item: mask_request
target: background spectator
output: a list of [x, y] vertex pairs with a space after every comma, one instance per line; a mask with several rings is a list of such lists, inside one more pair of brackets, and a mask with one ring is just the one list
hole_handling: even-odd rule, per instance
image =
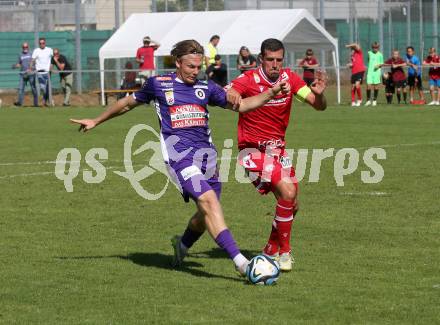
[[319, 67], [319, 63], [317, 59], [314, 56], [313, 50], [311, 49], [307, 49], [305, 55], [305, 57], [300, 61], [298, 65], [303, 68], [303, 79], [309, 87], [314, 81], [315, 77], [315, 69]]
[[29, 83], [32, 91], [33, 99], [33, 105], [38, 107], [38, 96], [35, 84], [35, 76], [30, 69], [31, 65], [32, 58], [32, 54], [30, 53], [29, 46], [27, 42], [22, 44], [22, 51], [19, 56], [17, 63], [12, 68], [20, 68], [19, 79], [18, 96], [18, 100], [13, 104], [16, 106], [22, 106], [23, 104], [25, 89], [27, 83]]
[[31, 68], [35, 65], [35, 69], [37, 74], [38, 86], [43, 95], [43, 106], [47, 106], [50, 98], [50, 79], [49, 73], [51, 65], [51, 60], [53, 56], [53, 50], [46, 46], [46, 38], [39, 38], [39, 48], [34, 49], [32, 55]]
[[[132, 90], [136, 88], [137, 87], [136, 78], [136, 72], [134, 71], [126, 71], [122, 80], [120, 89], [123, 90]], [[134, 91], [129, 91], [125, 93], [121, 93], [117, 96], [118, 100], [132, 93]], [[130, 61], [125, 64], [125, 69], [127, 70], [131, 70], [133, 69], [133, 65]]]
[[210, 40], [206, 47], [205, 52], [204, 69], [206, 70], [211, 64], [215, 63], [215, 57], [217, 54], [217, 47], [219, 43], [220, 39], [220, 35], [213, 35], [210, 39]]
[[[346, 48], [351, 48], [351, 62], [347, 66], [351, 68], [351, 86], [352, 84], [351, 90], [352, 106], [360, 106], [362, 99], [361, 85], [364, 77], [365, 67], [363, 60], [363, 53], [361, 47], [355, 43], [346, 45]], [[357, 94], [358, 100], [355, 99]]]
[[420, 100], [424, 101], [424, 96], [422, 82], [422, 68], [420, 59], [415, 54], [414, 48], [412, 46], [408, 46], [406, 56], [407, 61], [406, 62], [408, 66], [408, 78], [407, 80], [409, 88], [410, 96], [410, 103], [414, 102], [414, 96], [415, 88], [417, 87], [419, 94]]
[[222, 60], [220, 55], [216, 55], [215, 58], [215, 62], [209, 66], [206, 72], [207, 75], [209, 79], [211, 79], [216, 83], [222, 87], [226, 86], [227, 84], [227, 68], [226, 64], [222, 63]]
[[143, 85], [144, 81], [153, 75], [155, 69], [154, 58], [154, 52], [160, 47], [160, 43], [151, 39], [149, 36], [143, 37], [143, 46], [138, 49], [136, 55], [136, 62], [138, 62], [140, 71], [139, 75]]
[[428, 105], [440, 105], [440, 96], [439, 92], [440, 84], [440, 57], [436, 52], [436, 48], [430, 48], [428, 57], [425, 59], [424, 64], [431, 66], [429, 70], [429, 83], [432, 100]]
[[[378, 42], [374, 42], [371, 47], [371, 51], [368, 51], [368, 59], [367, 82], [367, 87], [366, 94], [367, 100], [365, 106], [371, 105], [376, 106], [377, 104], [377, 99], [379, 90], [379, 86], [381, 82], [381, 71], [380, 67], [384, 62], [383, 55], [379, 50], [380, 46]], [[371, 99], [371, 91], [373, 89], [373, 96]]]
[[65, 70], [70, 71], [72, 70], [70, 63], [67, 60], [65, 56], [60, 54], [59, 49], [55, 48], [53, 51], [52, 65], [53, 63], [61, 73], [59, 73], [61, 86], [64, 94], [63, 106], [70, 106], [70, 100], [71, 92], [73, 81], [73, 76], [72, 72], [61, 72]]
[[401, 92], [403, 92], [404, 103], [408, 102], [407, 101], [406, 77], [404, 72], [403, 67], [406, 66], [406, 62], [401, 58], [398, 50], [394, 50], [391, 58], [384, 62], [386, 65], [391, 66], [391, 72], [393, 84], [396, 91], [397, 100], [399, 105], [401, 101]]
[[248, 70], [252, 69], [256, 67], [256, 58], [251, 54], [249, 50], [246, 46], [242, 46], [239, 51], [239, 54], [237, 58], [237, 69], [242, 73], [243, 73]]

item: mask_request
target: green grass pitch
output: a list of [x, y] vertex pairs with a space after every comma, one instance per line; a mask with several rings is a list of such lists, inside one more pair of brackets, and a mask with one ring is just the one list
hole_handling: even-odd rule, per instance
[[[308, 182], [310, 154], [305, 178], [300, 184], [300, 211], [294, 224], [293, 243], [296, 264], [292, 272], [281, 276], [276, 287], [260, 287], [247, 285], [236, 275], [232, 264], [207, 235], [196, 244], [181, 271], [168, 267], [172, 252], [169, 239], [173, 234], [181, 233], [194, 209], [194, 204], [185, 204], [174, 187], [169, 187], [165, 195], [157, 201], [148, 201], [138, 196], [127, 180], [112, 171], [123, 171], [123, 139], [132, 125], [146, 123], [158, 129], [157, 119], [152, 107], [140, 107], [118, 119], [110, 121], [87, 134], [81, 134], [67, 120], [72, 117], [94, 117], [102, 108], [0, 109], [0, 324], [320, 324], [440, 324], [440, 171], [440, 109], [427, 107], [385, 106], [353, 109], [345, 106], [331, 106], [323, 113], [295, 103], [287, 136], [288, 147], [297, 149], [358, 148], [361, 156], [367, 147], [384, 147], [388, 157], [380, 163], [386, 172], [381, 183], [365, 184], [361, 182], [361, 170], [368, 170], [361, 159], [358, 170], [344, 179], [345, 187], [337, 187], [333, 175], [333, 159], [323, 160], [319, 183]], [[224, 184], [222, 202], [227, 222], [242, 250], [249, 256], [257, 254], [264, 245], [269, 233], [274, 206], [273, 197], [260, 197], [251, 185], [237, 183], [231, 173], [230, 181]], [[54, 176], [54, 162], [59, 151], [64, 148], [78, 148], [82, 156], [80, 173], [73, 181], [73, 193], [66, 192], [62, 182]], [[221, 151], [225, 138], [236, 139], [236, 113], [211, 107], [211, 125], [214, 140]], [[102, 163], [107, 169], [107, 176], [101, 184], [86, 184], [82, 178], [83, 169], [90, 169], [83, 161], [89, 148], [106, 148], [110, 157]], [[166, 179], [157, 172], [142, 183], [150, 191], [159, 189]], [[149, 153], [145, 152], [134, 159], [137, 165], [147, 160]], [[137, 136], [136, 146], [143, 144], [148, 137]]]

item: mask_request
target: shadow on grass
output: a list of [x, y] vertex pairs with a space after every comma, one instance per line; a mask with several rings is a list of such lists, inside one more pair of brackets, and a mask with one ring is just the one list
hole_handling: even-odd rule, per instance
[[[220, 248], [216, 247], [206, 251], [190, 253], [189, 252], [188, 256], [194, 258], [206, 258], [223, 259], [227, 259], [228, 257], [224, 250]], [[261, 251], [241, 250], [241, 253], [249, 259], [257, 255], [261, 255]]]
[[[159, 253], [148, 253], [136, 252], [134, 253], [130, 253], [126, 255], [93, 256], [74, 256], [70, 257], [66, 256], [56, 257], [57, 259], [64, 260], [83, 260], [106, 259], [111, 259], [115, 258], [130, 261], [137, 265], [145, 267], [151, 267], [168, 270], [187, 273], [197, 277], [214, 278], [243, 282], [243, 279], [236, 277], [231, 277], [210, 273], [196, 268], [203, 267], [203, 264], [192, 261], [185, 261], [181, 267], [177, 268], [173, 268], [171, 265], [171, 256]], [[225, 253], [219, 249], [222, 256], [220, 254], [214, 253], [215, 258], [226, 258]], [[193, 256], [196, 257], [207, 257], [207, 252], [204, 252], [205, 256]]]

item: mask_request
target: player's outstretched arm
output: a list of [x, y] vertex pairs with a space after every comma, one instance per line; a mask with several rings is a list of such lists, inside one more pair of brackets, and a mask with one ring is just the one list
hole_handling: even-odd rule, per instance
[[243, 113], [248, 112], [263, 106], [281, 92], [286, 93], [290, 93], [290, 85], [287, 81], [283, 81], [278, 83], [273, 87], [262, 93], [248, 98], [242, 99], [240, 95], [232, 88], [228, 90], [228, 104], [226, 108]]
[[317, 71], [315, 81], [311, 84], [310, 88], [312, 92], [305, 98], [305, 101], [317, 110], [324, 111], [327, 107], [327, 102], [325, 97], [324, 92], [327, 86], [327, 74], [321, 71]]
[[112, 118], [123, 114], [127, 112], [136, 106], [141, 105], [132, 96], [128, 96], [119, 100], [108, 108], [107, 110], [102, 113], [97, 117], [93, 119], [70, 119], [71, 123], [75, 123], [80, 125], [79, 131], [86, 132], [94, 128], [98, 125]]

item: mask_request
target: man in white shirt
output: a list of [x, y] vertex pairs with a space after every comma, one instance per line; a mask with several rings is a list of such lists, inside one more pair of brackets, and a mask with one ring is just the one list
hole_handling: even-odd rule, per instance
[[39, 48], [37, 48], [33, 51], [31, 67], [34, 67], [37, 75], [39, 86], [40, 91], [43, 95], [43, 106], [48, 106], [49, 98], [49, 73], [51, 66], [51, 62], [53, 55], [53, 50], [46, 46], [46, 38], [39, 38]]

